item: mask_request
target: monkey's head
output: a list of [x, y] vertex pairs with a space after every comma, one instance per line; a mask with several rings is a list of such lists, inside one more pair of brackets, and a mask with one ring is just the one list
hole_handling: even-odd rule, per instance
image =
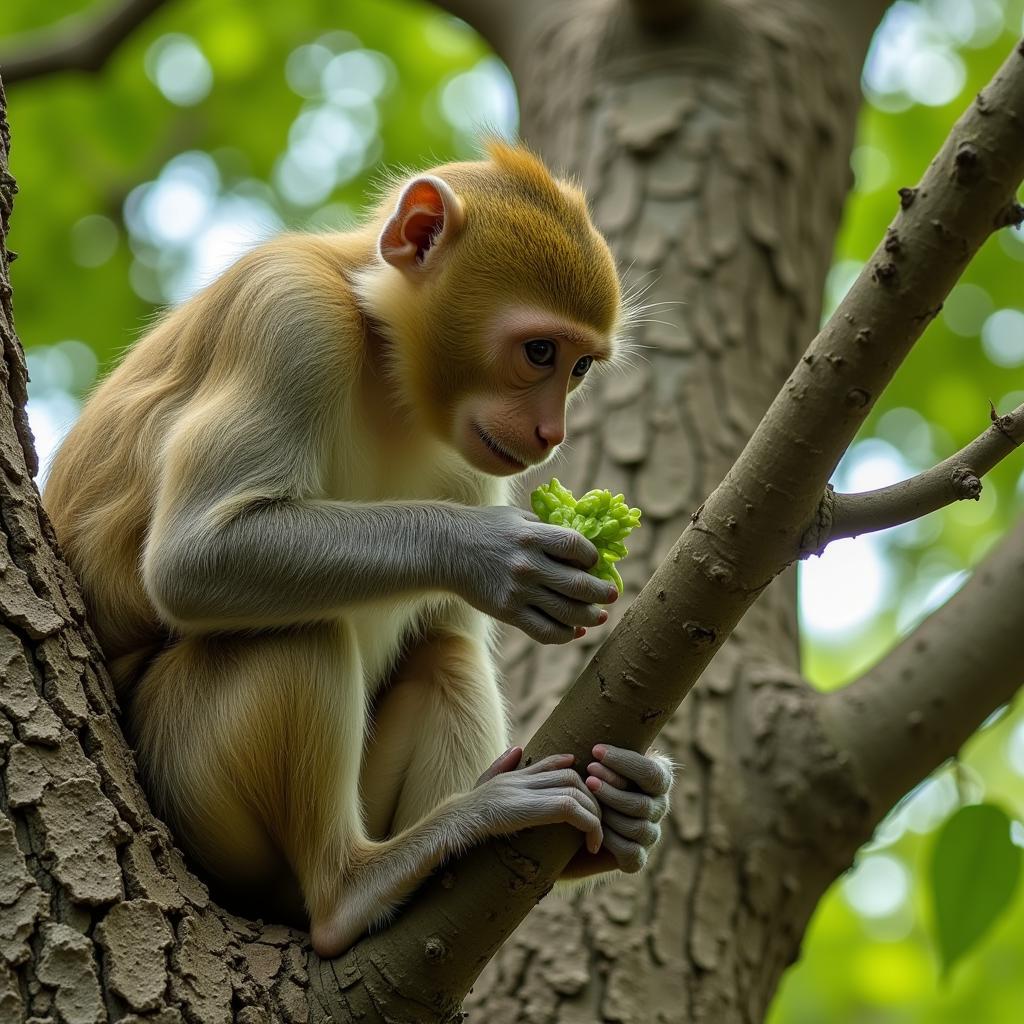
[[417, 421], [454, 449], [476, 470], [495, 475], [513, 475], [550, 457], [565, 437], [565, 406], [594, 364], [615, 357], [622, 302], [617, 271], [607, 244], [590, 220], [583, 194], [571, 184], [555, 179], [537, 157], [522, 148], [494, 142], [488, 145], [489, 161], [445, 165], [404, 182], [383, 203], [377, 223], [379, 260], [359, 277], [357, 292], [388, 337], [387, 364]]

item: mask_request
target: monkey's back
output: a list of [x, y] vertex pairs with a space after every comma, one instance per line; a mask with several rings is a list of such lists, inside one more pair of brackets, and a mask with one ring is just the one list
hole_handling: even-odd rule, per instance
[[44, 491], [44, 502], [65, 556], [81, 582], [93, 624], [119, 686], [131, 680], [139, 661], [165, 642], [169, 630], [160, 620], [143, 586], [141, 560], [160, 485], [161, 455], [181, 415], [232, 377], [247, 373], [247, 364], [260, 356], [248, 347], [248, 337], [226, 328], [233, 304], [253, 308], [256, 295], [267, 309], [287, 320], [289, 300], [314, 298], [317, 316], [334, 323], [342, 312], [351, 323], [354, 302], [342, 275], [348, 252], [345, 236], [284, 236], [243, 257], [215, 282], [170, 314], [134, 345], [121, 363], [94, 392], [54, 458]]
[[189, 384], [171, 371], [173, 340], [177, 327], [175, 313], [142, 339], [91, 397], [52, 461], [43, 500], [65, 555], [82, 585], [95, 629], [117, 675], [117, 660], [129, 652], [148, 649], [160, 640], [162, 630], [142, 586], [138, 568], [157, 485], [158, 460], [154, 457], [164, 440], [171, 418]]

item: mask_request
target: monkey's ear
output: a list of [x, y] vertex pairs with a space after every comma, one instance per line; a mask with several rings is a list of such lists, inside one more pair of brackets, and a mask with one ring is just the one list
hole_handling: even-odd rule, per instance
[[408, 272], [419, 269], [435, 249], [459, 230], [464, 220], [462, 204], [449, 185], [439, 178], [432, 176], [421, 176], [410, 181], [403, 190], [394, 211], [382, 230], [379, 241], [380, 254], [385, 261], [399, 269]]

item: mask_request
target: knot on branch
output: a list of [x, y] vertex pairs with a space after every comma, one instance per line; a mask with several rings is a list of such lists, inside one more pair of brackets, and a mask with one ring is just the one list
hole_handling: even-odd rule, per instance
[[959, 144], [954, 157], [955, 173], [957, 180], [963, 184], [970, 184], [979, 179], [981, 172], [981, 159], [978, 150], [972, 143], [965, 141]]
[[1009, 440], [1015, 447], [1021, 442], [1017, 436], [1019, 429], [1018, 417], [1020, 410], [1018, 409], [1000, 416], [990, 401], [990, 416], [992, 427]]
[[950, 480], [954, 494], [958, 500], [980, 500], [982, 489], [982, 482], [972, 469], [965, 466], [960, 466], [953, 469]]
[[844, 402], [848, 407], [858, 409], [867, 407], [871, 400], [870, 392], [863, 388], [859, 387], [852, 387], [847, 392], [844, 398]]
[[1013, 227], [1016, 228], [1021, 226], [1024, 221], [1024, 205], [1014, 202], [1012, 202], [998, 214], [995, 222], [997, 228]]
[[872, 275], [873, 279], [878, 283], [885, 286], [893, 286], [897, 283], [898, 275], [898, 271], [893, 261], [885, 261], [878, 264], [873, 268]]
[[684, 625], [684, 631], [693, 646], [698, 649], [704, 649], [714, 644], [717, 639], [717, 632], [714, 627], [708, 626], [692, 621], [687, 621]]
[[805, 558], [812, 554], [820, 556], [831, 538], [835, 516], [835, 510], [836, 502], [834, 489], [830, 483], [823, 494], [818, 506], [814, 519], [801, 538], [800, 547], [800, 557]]

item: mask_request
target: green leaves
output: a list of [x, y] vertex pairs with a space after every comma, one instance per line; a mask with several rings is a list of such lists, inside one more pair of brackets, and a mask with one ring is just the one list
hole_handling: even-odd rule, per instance
[[540, 486], [531, 493], [531, 507], [543, 522], [569, 527], [576, 530], [592, 541], [599, 553], [599, 561], [590, 572], [597, 577], [614, 582], [621, 593], [624, 585], [614, 563], [628, 553], [623, 541], [640, 525], [641, 509], [627, 506], [621, 493], [614, 496], [607, 490], [591, 490], [578, 499], [554, 477], [549, 484]]
[[992, 804], [979, 804], [960, 808], [947, 820], [938, 833], [930, 867], [930, 882], [937, 942], [940, 954], [942, 975], [947, 978], [955, 963], [982, 939], [1010, 903], [1015, 890], [1020, 872], [1022, 850], [1012, 842], [1010, 835], [1011, 820], [1002, 809]]

